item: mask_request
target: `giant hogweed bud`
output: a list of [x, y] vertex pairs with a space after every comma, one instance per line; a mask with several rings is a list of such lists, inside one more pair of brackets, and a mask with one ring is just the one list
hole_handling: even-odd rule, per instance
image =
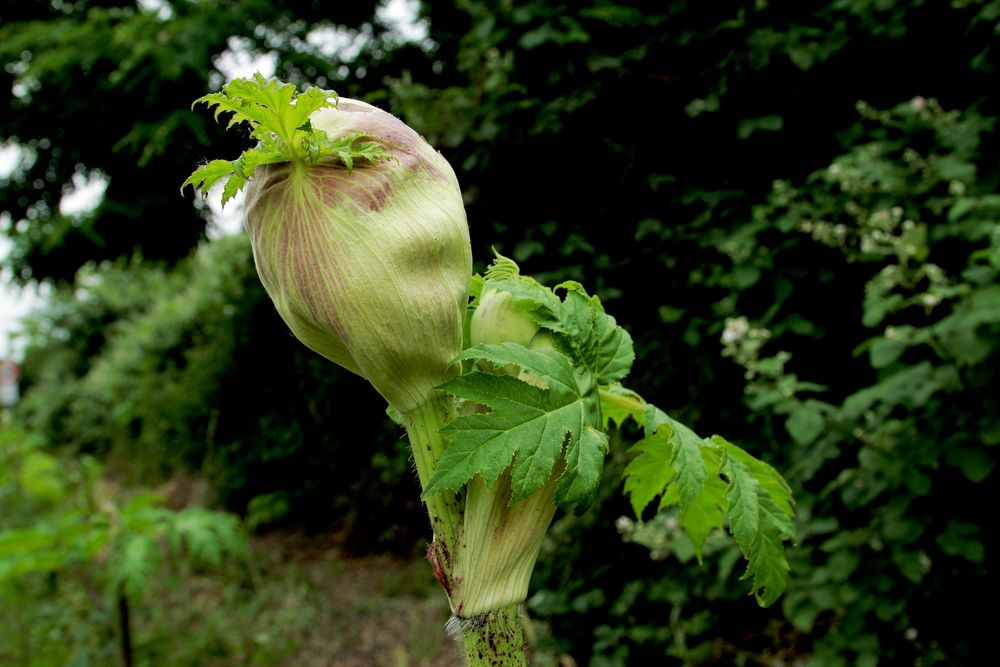
[[[405, 415], [422, 405], [446, 377], [449, 362], [462, 350], [462, 327], [471, 270], [471, 250], [462, 196], [452, 166], [421, 137], [397, 118], [366, 103], [341, 97], [334, 108], [330, 92], [313, 89], [296, 96], [285, 85], [258, 79], [233, 81], [219, 94], [202, 99], [234, 114], [233, 123], [248, 118], [258, 140], [257, 154], [271, 147], [277, 157], [254, 162], [252, 151], [229, 165], [234, 175], [249, 175], [244, 220], [260, 278], [278, 311], [297, 338], [314, 351], [369, 380], [393, 407]], [[279, 120], [252, 125], [261, 107], [273, 106], [274, 92], [283, 93], [288, 106], [278, 110]], [[202, 177], [202, 189], [216, 181]]]
[[511, 342], [529, 346], [535, 335], [539, 333], [540, 327], [530, 314], [532, 303], [524, 301], [518, 301], [510, 291], [496, 288], [496, 283], [519, 280], [519, 268], [515, 262], [497, 253], [494, 262], [488, 267], [482, 289], [475, 309], [470, 320], [470, 345]]
[[415, 132], [393, 116], [367, 104], [342, 98], [337, 109], [324, 108], [312, 114], [312, 125], [334, 139], [360, 132], [378, 139], [395, 159], [349, 170], [339, 165], [308, 167], [293, 163], [259, 166], [248, 188], [244, 224], [252, 243], [257, 270], [280, 315], [302, 342], [318, 353], [367, 378], [392, 406], [405, 414], [424, 402], [432, 389], [443, 382], [449, 362], [461, 351], [462, 325], [471, 266], [469, 236], [460, 189], [451, 166]]

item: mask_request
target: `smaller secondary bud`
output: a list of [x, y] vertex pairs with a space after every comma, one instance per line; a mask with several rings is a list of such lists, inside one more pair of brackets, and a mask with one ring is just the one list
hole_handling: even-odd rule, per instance
[[470, 344], [474, 346], [482, 344], [496, 344], [512, 341], [528, 347], [540, 328], [528, 312], [529, 304], [516, 302], [512, 294], [486, 286], [481, 294], [478, 306], [472, 316], [470, 323]]
[[[551, 332], [541, 328], [530, 313], [533, 305], [530, 301], [519, 300], [510, 292], [491, 287], [488, 279], [480, 296], [478, 304], [471, 318], [469, 328], [470, 345], [516, 343], [532, 349], [545, 349], [558, 350], [555, 340]], [[525, 381], [537, 385], [537, 380], [522, 372], [514, 365], [498, 368], [486, 361], [480, 361], [476, 363], [480, 369], [502, 375], [516, 376]], [[516, 277], [516, 265], [510, 262], [515, 267], [512, 277]]]

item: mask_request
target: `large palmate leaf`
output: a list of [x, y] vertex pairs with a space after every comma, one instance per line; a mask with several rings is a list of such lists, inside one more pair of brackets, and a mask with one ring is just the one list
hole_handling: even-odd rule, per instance
[[457, 397], [487, 407], [489, 412], [463, 415], [441, 430], [450, 442], [424, 492], [425, 498], [445, 490], [456, 490], [476, 475], [481, 475], [488, 485], [492, 485], [506, 468], [511, 467], [512, 504], [527, 497], [547, 483], [561, 458], [566, 465], [557, 482], [556, 502], [561, 505], [585, 500], [597, 485], [607, 448], [607, 435], [595, 427], [599, 418], [595, 395], [580, 386], [580, 381], [567, 357], [554, 350], [532, 350], [517, 344], [505, 343], [498, 345], [481, 345], [465, 351], [459, 358], [487, 361], [501, 368], [514, 365], [522, 369], [522, 377], [492, 374], [476, 370], [447, 382], [442, 388]]

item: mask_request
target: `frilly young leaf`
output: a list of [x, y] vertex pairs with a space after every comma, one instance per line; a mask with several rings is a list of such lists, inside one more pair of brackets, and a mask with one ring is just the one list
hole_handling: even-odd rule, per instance
[[308, 122], [310, 115], [318, 109], [336, 105], [336, 92], [312, 87], [299, 95], [293, 84], [283, 82], [275, 78], [266, 79], [258, 72], [251, 78], [237, 78], [225, 85], [221, 93], [212, 93], [195, 100], [194, 105], [201, 103], [214, 108], [216, 121], [222, 113], [232, 113], [227, 129], [244, 122], [250, 126], [251, 136], [260, 140], [267, 140], [272, 133], [285, 143], [291, 145], [295, 132]]
[[261, 165], [297, 161], [312, 165], [334, 161], [351, 170], [357, 160], [375, 163], [392, 157], [376, 138], [356, 133], [332, 141], [324, 132], [312, 128], [308, 118], [315, 110], [336, 105], [336, 92], [312, 87], [298, 94], [294, 85], [272, 78], [266, 79], [257, 72], [252, 78], [237, 78], [225, 85], [221, 92], [211, 93], [196, 100], [193, 106], [201, 103], [213, 108], [216, 121], [224, 113], [231, 114], [227, 129], [244, 123], [249, 129], [250, 137], [258, 141], [256, 146], [246, 151], [236, 160], [213, 160], [201, 166], [184, 181], [181, 190], [189, 185], [205, 194], [223, 178], [229, 178], [223, 193], [223, 206], [242, 189], [257, 167]]
[[556, 503], [566, 505], [585, 500], [597, 485], [608, 443], [606, 434], [594, 427], [597, 420], [596, 398], [582, 391], [569, 359], [553, 350], [532, 350], [511, 342], [498, 345], [482, 345], [466, 350], [456, 361], [471, 359], [488, 361], [499, 368], [517, 365], [526, 375], [524, 379], [474, 370], [443, 385], [443, 390], [457, 397], [486, 407], [491, 411], [460, 416], [441, 430], [450, 442], [422, 495], [427, 498], [442, 491], [458, 489], [477, 474], [490, 486], [508, 466], [511, 471], [512, 504], [528, 497], [548, 482], [561, 457], [566, 465], [556, 481]]

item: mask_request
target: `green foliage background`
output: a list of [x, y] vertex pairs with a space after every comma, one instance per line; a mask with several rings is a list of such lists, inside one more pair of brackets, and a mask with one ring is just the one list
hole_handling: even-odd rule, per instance
[[[25, 397], [17, 416], [50, 444], [102, 457], [128, 474], [153, 480], [187, 466], [205, 470], [223, 502], [262, 528], [282, 522], [345, 529], [356, 549], [414, 549], [427, 533], [405, 447], [373, 391], [298, 346], [282, 327], [255, 278], [246, 243], [236, 236], [203, 243], [207, 211], [178, 196], [176, 188], [197, 161], [238, 147], [189, 103], [222, 82], [212, 60], [230, 44], [275, 55], [278, 76], [377, 102], [420, 130], [455, 166], [466, 195], [475, 256], [485, 263], [493, 245], [542, 280], [575, 278], [597, 293], [634, 338], [638, 357], [630, 384], [700, 432], [723, 434], [786, 474], [799, 502], [790, 589], [773, 609], [758, 611], [737, 576], [738, 549], [718, 535], [698, 566], [669, 512], [635, 518], [621, 494], [620, 472], [631, 456], [615, 441], [600, 500], [585, 514], [558, 517], [536, 575], [528, 610], [541, 624], [538, 661], [569, 652], [580, 665], [761, 663], [782, 659], [818, 665], [970, 664], [986, 649], [990, 623], [967, 600], [992, 586], [998, 535], [990, 514], [1000, 429], [1000, 194], [997, 76], [1000, 2], [985, 0], [750, 2], [422, 3], [427, 43], [406, 42], [373, 19], [374, 4], [166, 1], [143, 11], [130, 2], [23, 3], [0, 10], [1, 138], [28, 148], [30, 156], [0, 188], [0, 224], [15, 246], [6, 263], [16, 280], [52, 284], [51, 304], [28, 326]], [[85, 216], [63, 217], [57, 203], [73, 174], [94, 170], [110, 178], [103, 203]], [[323, 56], [305, 38], [313, 28], [339, 26], [370, 37], [357, 54]]]

